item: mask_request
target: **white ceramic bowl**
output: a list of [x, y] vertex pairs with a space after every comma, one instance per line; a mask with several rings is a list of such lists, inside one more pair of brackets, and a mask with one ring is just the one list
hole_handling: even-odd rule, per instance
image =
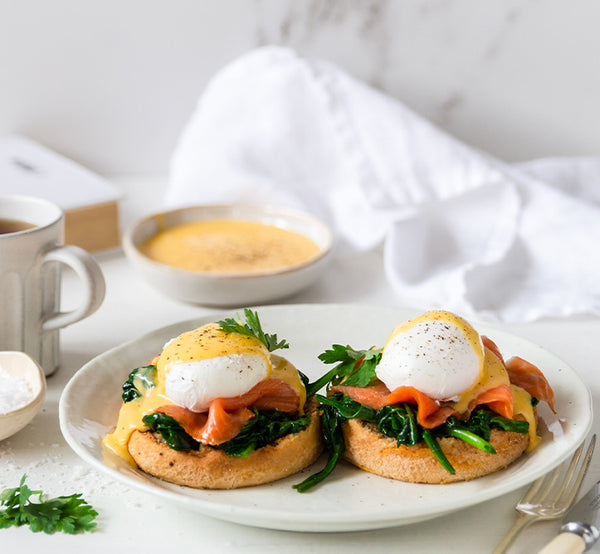
[[[241, 306], [273, 301], [293, 294], [305, 288], [316, 280], [324, 268], [332, 248], [332, 233], [324, 223], [310, 214], [289, 208], [265, 205], [233, 205], [196, 206], [180, 208], [147, 216], [136, 223], [123, 236], [123, 247], [126, 255], [139, 273], [152, 285], [164, 294], [185, 302], [215, 306]], [[316, 243], [320, 250], [316, 255], [303, 262], [275, 270], [249, 273], [222, 273], [185, 270], [156, 262], [140, 252], [139, 247], [144, 241], [161, 230], [178, 224], [210, 219], [237, 219], [269, 224], [304, 235]]]
[[32, 400], [22, 407], [4, 414], [0, 414], [0, 440], [10, 437], [25, 427], [35, 416], [42, 406], [46, 390], [46, 384], [44, 372], [37, 362], [25, 353], [12, 351], [4, 351], [0, 353], [0, 366], [5, 372], [14, 377], [18, 377], [27, 382], [32, 391]]

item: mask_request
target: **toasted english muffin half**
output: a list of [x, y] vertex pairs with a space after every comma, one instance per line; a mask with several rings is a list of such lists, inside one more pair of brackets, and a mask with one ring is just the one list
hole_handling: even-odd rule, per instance
[[356, 419], [350, 419], [341, 423], [346, 446], [344, 458], [361, 469], [386, 477], [408, 482], [417, 483], [440, 484], [474, 479], [497, 471], [509, 465], [523, 454], [529, 443], [529, 435], [515, 432], [492, 429], [490, 441], [497, 454], [487, 453], [459, 439], [451, 437], [437, 438], [438, 442], [449, 461], [455, 469], [455, 474], [451, 474], [442, 467], [429, 448], [423, 443], [412, 446], [396, 445], [396, 439], [384, 435], [378, 431], [375, 424]]
[[310, 421], [306, 428], [297, 433], [289, 434], [268, 445], [254, 451], [246, 458], [228, 456], [220, 449], [203, 445], [196, 451], [178, 451], [170, 448], [158, 433], [134, 431], [129, 441], [128, 449], [139, 468], [149, 474], [175, 484], [204, 489], [233, 489], [263, 484], [287, 477], [303, 469], [313, 463], [319, 456], [323, 449], [320, 419], [317, 400], [313, 397], [306, 402], [305, 410], [310, 416]]

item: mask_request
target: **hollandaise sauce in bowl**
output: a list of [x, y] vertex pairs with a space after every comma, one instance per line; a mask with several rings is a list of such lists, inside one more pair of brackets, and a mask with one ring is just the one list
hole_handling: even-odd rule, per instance
[[146, 280], [163, 293], [182, 301], [206, 305], [231, 306], [273, 301], [298, 292], [315, 281], [325, 266], [332, 247], [332, 234], [324, 223], [310, 214], [284, 207], [239, 205], [193, 206], [152, 214], [135, 223], [124, 235], [123, 248], [130, 261]]

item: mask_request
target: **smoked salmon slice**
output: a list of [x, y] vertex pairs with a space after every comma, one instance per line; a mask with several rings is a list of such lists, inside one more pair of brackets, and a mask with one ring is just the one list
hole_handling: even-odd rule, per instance
[[292, 413], [298, 411], [300, 406], [300, 399], [297, 391], [288, 384], [278, 379], [267, 379], [260, 382], [247, 392], [242, 395], [234, 397], [221, 399], [223, 403], [223, 408], [228, 411], [237, 409], [243, 407], [252, 406], [260, 410], [278, 410], [283, 412]]
[[204, 444], [217, 445], [232, 439], [239, 434], [241, 428], [255, 415], [251, 409], [243, 408], [228, 412], [224, 410], [219, 398], [211, 403], [209, 412], [198, 413], [177, 405], [166, 405], [156, 410], [156, 412], [163, 413], [175, 419], [185, 431], [189, 435], [195, 440]]
[[378, 381], [367, 387], [361, 387], [338, 385], [330, 388], [330, 392], [340, 392], [345, 394], [353, 400], [376, 410], [380, 410], [383, 406], [406, 402], [417, 405], [417, 422], [424, 427], [430, 429], [442, 424], [451, 415], [459, 415], [456, 411], [449, 407], [440, 407], [438, 402], [413, 387], [405, 386], [399, 387], [391, 392], [383, 382]]
[[506, 368], [511, 384], [522, 388], [526, 391], [533, 397], [541, 401], [546, 401], [554, 412], [554, 394], [552, 389], [542, 372], [533, 364], [517, 356], [511, 358], [505, 362], [496, 344], [489, 337], [481, 335], [484, 346], [491, 350], [500, 360]]
[[505, 365], [511, 383], [522, 388], [532, 396], [538, 400], [546, 402], [554, 412], [554, 394], [552, 389], [542, 372], [533, 364], [517, 356], [508, 359]]
[[509, 385], [499, 385], [480, 394], [469, 403], [469, 414], [477, 405], [485, 404], [493, 411], [509, 419], [513, 419], [513, 399], [512, 392]]
[[359, 387], [339, 385], [331, 387], [331, 392], [341, 392], [349, 397], [353, 400], [376, 410], [381, 409], [383, 406], [395, 404], [402, 402], [408, 402], [417, 405], [417, 418], [419, 422], [424, 421], [432, 414], [439, 409], [439, 404], [433, 399], [411, 386], [405, 386], [399, 387], [391, 392], [383, 382], [379, 381], [367, 387]]
[[386, 401], [391, 392], [383, 382], [378, 380], [373, 384], [366, 387], [347, 386], [343, 385], [332, 386], [329, 391], [333, 393], [338, 392], [345, 394], [353, 400], [376, 410], [380, 409], [386, 405]]
[[451, 416], [460, 416], [459, 412], [458, 412], [453, 408], [449, 406], [443, 406], [422, 420], [418, 420], [421, 426], [427, 429], [432, 429], [441, 425]]
[[389, 395], [386, 401], [386, 405], [397, 404], [395, 403], [406, 402], [417, 404], [417, 420], [420, 422], [425, 420], [440, 409], [438, 402], [411, 386], [402, 386], [395, 389]]
[[246, 407], [237, 408], [231, 411], [226, 410], [225, 405], [225, 399], [218, 398], [212, 401], [209, 410], [207, 420], [199, 435], [192, 437], [204, 444], [217, 445], [226, 442], [238, 435], [241, 429], [248, 421], [254, 417], [254, 412]]
[[503, 365], [505, 364], [503, 357], [497, 345], [488, 337], [484, 335], [481, 335], [483, 345], [499, 358]]
[[477, 405], [486, 404], [490, 409], [503, 416], [512, 419], [513, 415], [513, 402], [512, 393], [508, 385], [503, 385], [490, 389], [479, 395], [471, 401], [468, 411], [464, 414], [459, 414], [451, 404], [440, 405], [437, 401], [412, 387], [405, 386], [396, 388], [392, 393], [380, 380], [367, 387], [359, 387], [338, 385], [331, 387], [330, 392], [341, 392], [357, 402], [378, 410], [384, 406], [404, 402], [408, 402], [417, 405], [417, 420], [423, 428], [432, 429], [442, 424], [452, 415], [463, 417], [468, 416]]
[[244, 425], [254, 417], [254, 412], [248, 408], [253, 407], [260, 410], [277, 410], [292, 413], [299, 409], [300, 401], [298, 394], [290, 385], [278, 379], [268, 379], [259, 383], [244, 395], [228, 398], [218, 398], [212, 401], [207, 412], [194, 412], [186, 408], [175, 405], [167, 405], [160, 407], [155, 411], [168, 415], [177, 421], [190, 436], [199, 442], [214, 446], [228, 441], [237, 436]]

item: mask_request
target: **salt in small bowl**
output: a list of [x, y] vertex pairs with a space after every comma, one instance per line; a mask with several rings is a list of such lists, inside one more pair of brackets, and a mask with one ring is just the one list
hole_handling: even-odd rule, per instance
[[0, 368], [12, 377], [17, 377], [25, 381], [30, 387], [32, 395], [28, 403], [24, 405], [6, 413], [0, 413], [0, 440], [6, 439], [21, 430], [33, 419], [40, 409], [44, 401], [46, 390], [46, 382], [43, 370], [35, 360], [23, 352], [11, 351], [1, 351], [0, 356]]

